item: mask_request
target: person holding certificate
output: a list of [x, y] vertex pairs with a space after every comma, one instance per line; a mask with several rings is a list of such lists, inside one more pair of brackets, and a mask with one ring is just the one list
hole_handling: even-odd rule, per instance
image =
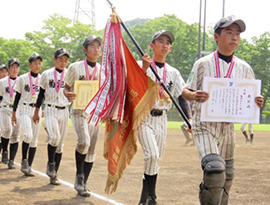
[[[186, 87], [181, 95], [188, 100], [193, 100], [197, 99], [198, 101], [194, 102], [194, 114], [192, 124], [192, 131], [195, 143], [197, 147], [198, 153], [201, 160], [201, 166], [203, 170], [203, 181], [200, 185], [199, 198], [201, 204], [228, 204], [229, 194], [234, 176], [234, 155], [235, 141], [234, 124], [230, 122], [211, 122], [201, 121], [201, 111], [202, 103], [206, 101], [207, 95], [204, 91], [191, 93], [189, 91], [194, 91], [203, 90], [203, 82], [205, 77], [222, 78], [255, 79], [255, 76], [253, 70], [249, 64], [234, 55], [234, 51], [238, 46], [240, 42], [240, 34], [245, 31], [246, 26], [243, 20], [234, 18], [236, 16], [229, 16], [220, 19], [214, 27], [214, 35], [217, 45], [217, 50], [214, 52], [196, 61], [193, 67], [189, 77], [186, 83]], [[257, 105], [261, 108], [263, 101], [263, 96], [257, 96], [254, 100]]]
[[[95, 148], [99, 131], [99, 125], [95, 126], [88, 123], [90, 116], [84, 112], [84, 109], [75, 109], [73, 104], [71, 111], [71, 118], [73, 125], [74, 130], [77, 138], [77, 144], [75, 152], [76, 168], [76, 176], [74, 188], [80, 196], [89, 197], [90, 193], [86, 186], [87, 180], [91, 171], [95, 157]], [[83, 52], [85, 53], [86, 59], [72, 64], [69, 66], [68, 71], [65, 77], [65, 83], [64, 94], [69, 102], [73, 102], [77, 98], [76, 100], [82, 101], [85, 96], [78, 96], [74, 93], [74, 89], [75, 81], [80, 84], [80, 81], [95, 81], [99, 80], [100, 65], [97, 61], [100, 55], [101, 50], [101, 46], [102, 38], [91, 35], [84, 40], [83, 47]], [[88, 99], [87, 103], [88, 102], [92, 99]]]

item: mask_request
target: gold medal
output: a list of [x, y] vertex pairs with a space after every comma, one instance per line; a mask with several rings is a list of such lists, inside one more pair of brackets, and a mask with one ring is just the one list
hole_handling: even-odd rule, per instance
[[35, 102], [36, 98], [35, 95], [32, 95], [32, 102]]
[[159, 100], [159, 105], [162, 106], [164, 105], [164, 103], [162, 99]]

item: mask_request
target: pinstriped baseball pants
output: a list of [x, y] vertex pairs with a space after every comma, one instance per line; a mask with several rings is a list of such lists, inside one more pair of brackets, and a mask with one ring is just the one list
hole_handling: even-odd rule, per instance
[[1, 132], [1, 136], [6, 139], [10, 139], [10, 144], [13, 144], [20, 141], [20, 121], [17, 116], [17, 125], [14, 127], [11, 120], [12, 118], [12, 108], [1, 108], [0, 111], [0, 122]]
[[48, 135], [48, 142], [51, 146], [56, 147], [57, 147], [56, 152], [57, 153], [62, 153], [63, 151], [64, 142], [66, 138], [68, 130], [68, 125], [69, 115], [68, 106], [64, 109], [59, 109], [54, 107], [50, 107], [46, 106], [44, 110], [44, 118], [42, 123]]
[[73, 125], [74, 131], [75, 133], [77, 138], [77, 142], [76, 151], [83, 155], [87, 154], [86, 155], [85, 160], [87, 163], [94, 162], [95, 158], [95, 148], [97, 141], [97, 140], [99, 133], [100, 127], [100, 123], [96, 126], [89, 124], [88, 123], [89, 119], [89, 115], [87, 114], [82, 110], [77, 110], [79, 111], [75, 111], [71, 114], [71, 118]]
[[137, 133], [138, 139], [140, 143], [144, 153], [144, 173], [148, 175], [154, 175], [158, 173], [160, 165], [164, 152], [166, 140], [167, 130], [167, 116], [168, 115], [164, 114], [160, 116], [155, 116], [155, 117], [150, 114], [141, 122], [141, 123], [137, 131]]

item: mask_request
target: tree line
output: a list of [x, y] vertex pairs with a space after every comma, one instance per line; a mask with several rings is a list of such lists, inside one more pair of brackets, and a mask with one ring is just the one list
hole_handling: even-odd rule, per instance
[[[84, 39], [92, 33], [103, 38], [103, 30], [95, 30], [92, 24], [84, 24], [77, 22], [73, 24], [72, 20], [58, 14], [54, 14], [44, 21], [44, 25], [40, 31], [29, 32], [25, 33], [25, 40], [17, 39], [5, 39], [0, 36], [0, 64], [7, 64], [9, 59], [15, 57], [19, 59], [21, 63], [21, 68], [20, 75], [29, 71], [28, 62], [29, 57], [34, 51], [39, 53], [43, 58], [43, 62], [42, 71], [54, 66], [53, 57], [53, 53], [57, 48], [64, 47], [68, 49], [71, 54], [70, 63], [84, 59], [85, 57], [82, 51]], [[188, 24], [174, 15], [166, 15], [155, 19], [137, 19], [126, 23], [130, 31], [142, 49], [146, 53], [153, 54], [149, 45], [155, 31], [163, 29], [169, 30], [174, 34], [175, 38], [172, 51], [167, 58], [167, 62], [178, 69], [181, 73], [185, 81], [194, 63], [198, 58], [198, 23]], [[248, 62], [252, 66], [257, 79], [262, 79], [262, 94], [265, 99], [264, 104], [262, 109], [261, 122], [266, 123], [270, 123], [270, 106], [269, 102], [270, 92], [270, 32], [265, 32], [259, 37], [252, 37], [251, 42], [246, 39], [242, 39], [240, 44], [234, 53], [239, 57]], [[205, 50], [210, 52], [215, 51], [217, 47], [213, 35], [213, 28], [209, 28], [205, 35]], [[123, 31], [124, 38], [136, 60], [142, 59], [135, 46], [125, 32]]]

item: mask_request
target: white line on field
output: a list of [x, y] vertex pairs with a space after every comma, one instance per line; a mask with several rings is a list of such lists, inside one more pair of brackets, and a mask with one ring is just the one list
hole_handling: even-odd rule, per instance
[[[104, 201], [106, 201], [112, 204], [117, 205], [125, 205], [119, 202], [117, 202], [111, 199], [105, 197], [101, 195], [97, 194], [93, 192], [89, 192], [91, 193], [91, 196], [93, 196]], [[74, 189], [74, 185], [70, 183], [60, 179], [58, 179], [62, 184], [66, 185], [66, 186], [71, 188]], [[33, 172], [39, 174], [39, 175], [44, 177], [49, 178], [46, 174], [33, 169], [32, 170]], [[16, 165], [21, 166], [20, 164], [15, 162]]]

